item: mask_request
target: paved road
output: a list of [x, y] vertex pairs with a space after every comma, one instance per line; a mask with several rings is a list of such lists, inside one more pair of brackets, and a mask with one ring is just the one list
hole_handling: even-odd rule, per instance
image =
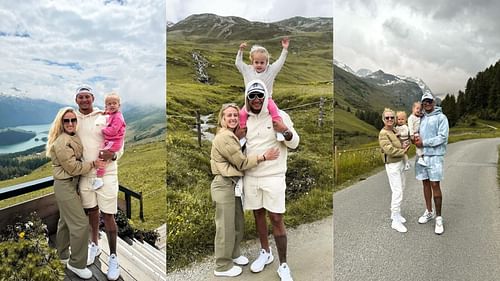
[[445, 165], [445, 178], [442, 183], [443, 197], [443, 216], [446, 230], [442, 236], [434, 235], [434, 221], [423, 225], [417, 224], [417, 219], [423, 212], [425, 207], [422, 192], [421, 182], [415, 180], [413, 168], [407, 172], [407, 184], [402, 205], [402, 213], [407, 219], [408, 232], [404, 234], [394, 231], [390, 226], [390, 190], [385, 170], [334, 195], [334, 281], [378, 280], [385, 281], [399, 280], [410, 281], [414, 280], [423, 281], [447, 280], [451, 281], [500, 280], [500, 193], [497, 181], [497, 147], [500, 143], [500, 138], [465, 141], [449, 145]]
[[[331, 216], [325, 219], [311, 223], [302, 225], [294, 229], [288, 229], [288, 263], [290, 267], [294, 281], [325, 281], [332, 280], [333, 264], [333, 220]], [[266, 267], [263, 272], [255, 274], [250, 271], [249, 265], [245, 266], [241, 275], [235, 278], [217, 277], [213, 276], [213, 271], [215, 262], [214, 258], [210, 257], [201, 262], [181, 271], [173, 272], [167, 274], [167, 280], [172, 281], [186, 281], [190, 280], [219, 281], [224, 280], [247, 281], [280, 281], [279, 277], [276, 272], [278, 265], [278, 259], [273, 239], [270, 238], [272, 245], [275, 261]], [[259, 244], [257, 240], [253, 240], [248, 242], [243, 247], [242, 251], [252, 262], [257, 256], [257, 252], [259, 248]]]

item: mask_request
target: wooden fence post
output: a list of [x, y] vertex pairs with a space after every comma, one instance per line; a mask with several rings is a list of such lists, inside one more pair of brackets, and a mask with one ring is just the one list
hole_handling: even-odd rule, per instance
[[201, 121], [200, 114], [198, 110], [196, 110], [196, 123], [197, 129], [198, 141], [199, 147], [202, 147], [201, 136]]
[[334, 146], [334, 169], [335, 183], [336, 185], [339, 181], [338, 180], [338, 164], [339, 159], [337, 151], [337, 146]]
[[318, 126], [321, 127], [322, 127], [323, 123], [324, 109], [324, 103], [325, 99], [322, 97], [320, 97], [319, 107], [319, 111]]

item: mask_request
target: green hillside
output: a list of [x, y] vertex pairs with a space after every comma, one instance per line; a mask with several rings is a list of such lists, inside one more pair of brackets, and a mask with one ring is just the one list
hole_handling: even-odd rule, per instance
[[[168, 227], [167, 256], [170, 271], [212, 252], [214, 232], [213, 214], [214, 210], [210, 197], [210, 183], [213, 177], [210, 170], [210, 141], [202, 141], [202, 146], [198, 147], [195, 130], [195, 111], [199, 111], [201, 115], [217, 114], [222, 103], [233, 102], [243, 104], [244, 80], [233, 63], [241, 40], [223, 39], [198, 35], [191, 36], [189, 32], [184, 33], [174, 26], [173, 32], [168, 32], [167, 61], [167, 220]], [[275, 83], [273, 97], [280, 108], [286, 110], [294, 122], [294, 126], [302, 140], [298, 149], [289, 153], [287, 181], [287, 211], [284, 222], [290, 227], [331, 214], [332, 196], [333, 113], [332, 32], [289, 32], [290, 44], [289, 52], [286, 62]], [[280, 37], [276, 37], [274, 32], [263, 33], [259, 41], [247, 40], [248, 45], [261, 44], [271, 52], [271, 64], [281, 52]], [[205, 59], [210, 83], [206, 84], [198, 82], [193, 57], [195, 51]], [[246, 238], [255, 237], [255, 229], [251, 212], [246, 212]], [[244, 24], [231, 26], [232, 30], [238, 30], [238, 34], [246, 34], [253, 39], [251, 25]], [[320, 98], [327, 98], [324, 107], [324, 126], [318, 127], [319, 105]], [[243, 58], [248, 64], [248, 49]], [[214, 116], [208, 122], [215, 124]]]

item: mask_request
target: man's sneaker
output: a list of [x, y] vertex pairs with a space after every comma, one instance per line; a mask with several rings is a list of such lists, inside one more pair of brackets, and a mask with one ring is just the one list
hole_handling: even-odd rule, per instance
[[392, 220], [397, 219], [402, 223], [406, 223], [406, 219], [403, 216], [402, 217], [400, 213], [394, 213], [396, 214], [392, 214], [391, 217]]
[[233, 266], [232, 268], [226, 271], [218, 271], [214, 270], [214, 274], [215, 276], [226, 277], [234, 277], [240, 275], [242, 272], [242, 268], [238, 266]]
[[442, 216], [437, 216], [435, 219], [435, 233], [439, 235], [441, 235], [444, 231], [443, 219]]
[[99, 177], [95, 179], [93, 185], [93, 189], [96, 190], [100, 188], [104, 185], [103, 179]]
[[283, 134], [278, 132], [276, 134], [277, 141], [281, 141], [279, 142], [285, 141], [285, 138]]
[[411, 166], [411, 165], [408, 161], [405, 165], [404, 170], [406, 171], [410, 170]]
[[423, 157], [418, 157], [417, 164], [421, 165], [422, 166], [426, 167], [428, 166]]
[[88, 266], [94, 263], [96, 257], [100, 255], [101, 253], [101, 251], [100, 246], [96, 245], [93, 241], [92, 243], [88, 245], [88, 251], [87, 266]]
[[113, 281], [118, 279], [120, 275], [120, 270], [118, 262], [118, 258], [117, 258], [116, 254], [111, 254], [109, 258], [108, 266], [109, 266], [108, 270], [107, 275], [108, 280], [113, 280]]
[[75, 274], [82, 279], [88, 279], [92, 278], [92, 272], [87, 268], [79, 269], [72, 266], [68, 263], [67, 262], [66, 267]]
[[259, 257], [252, 263], [250, 268], [252, 272], [256, 273], [260, 272], [264, 269], [265, 265], [269, 264], [273, 262], [274, 258], [272, 254], [271, 249], [269, 249], [269, 253], [268, 253], [263, 249], [261, 249], [260, 252]]
[[291, 276], [290, 270], [287, 264], [286, 263], [282, 263], [278, 268], [277, 272], [281, 279], [281, 281], [293, 281], [293, 280]]
[[249, 262], [248, 258], [242, 255], [238, 257], [233, 259], [233, 263], [235, 263], [235, 264], [243, 266], [248, 264]]
[[396, 219], [392, 221], [391, 226], [391, 227], [397, 231], [402, 233], [406, 233], [407, 232], [407, 228], [404, 226], [402, 222]]
[[431, 220], [432, 219], [436, 218], [435, 217], [434, 211], [430, 212], [427, 210], [425, 210], [424, 214], [418, 219], [418, 223], [423, 224], [424, 224]]

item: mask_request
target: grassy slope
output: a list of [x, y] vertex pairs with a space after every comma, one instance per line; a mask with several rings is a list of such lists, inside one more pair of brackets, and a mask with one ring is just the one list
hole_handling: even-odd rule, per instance
[[[205, 115], [218, 112], [221, 104], [228, 102], [243, 103], [243, 79], [234, 65], [234, 60], [240, 41], [219, 42], [168, 34], [167, 63], [167, 148], [167, 220], [169, 225], [167, 246], [169, 270], [200, 257], [195, 253], [206, 254], [212, 252], [214, 231], [213, 220], [213, 209], [209, 193], [212, 177], [209, 164], [210, 142], [204, 141], [202, 147], [198, 147], [195, 138], [195, 133], [191, 130], [194, 125], [194, 109]], [[275, 83], [273, 97], [281, 109], [318, 101], [321, 96], [330, 99], [325, 105], [325, 122], [322, 128], [317, 127], [318, 108], [315, 104], [304, 108], [286, 110], [290, 115], [302, 139], [298, 151], [290, 153], [289, 171], [300, 172], [300, 165], [308, 167], [311, 173], [315, 173], [316, 184], [313, 189], [299, 198], [287, 201], [286, 225], [291, 226], [323, 217], [331, 213], [332, 176], [332, 147], [333, 113], [331, 104], [332, 92], [332, 47], [331, 36], [326, 40], [322, 34], [312, 33], [302, 33], [298, 35], [292, 35], [288, 58]], [[213, 82], [212, 86], [196, 82], [194, 69], [190, 53], [194, 50], [200, 52], [209, 62], [208, 73]], [[258, 42], [268, 48], [273, 59], [279, 57], [280, 47], [279, 38], [271, 38]], [[255, 230], [252, 215], [247, 211], [246, 237], [255, 237]], [[243, 59], [247, 61], [247, 51]], [[257, 42], [248, 42], [250, 46]]]
[[[121, 184], [138, 192], [142, 191], [144, 198], [144, 210], [145, 222], [140, 222], [138, 217], [139, 213], [139, 205], [134, 198], [132, 208], [133, 221], [137, 227], [155, 228], [166, 222], [165, 219], [166, 207], [165, 203], [166, 193], [164, 180], [165, 168], [165, 143], [162, 141], [147, 144], [126, 146], [124, 155], [119, 162], [119, 179]], [[52, 174], [50, 163], [24, 177], [0, 182], [0, 188], [17, 184], [49, 176]], [[19, 202], [38, 197], [42, 194], [53, 192], [52, 188], [47, 189], [14, 198], [0, 201], [0, 207], [4, 207]]]

